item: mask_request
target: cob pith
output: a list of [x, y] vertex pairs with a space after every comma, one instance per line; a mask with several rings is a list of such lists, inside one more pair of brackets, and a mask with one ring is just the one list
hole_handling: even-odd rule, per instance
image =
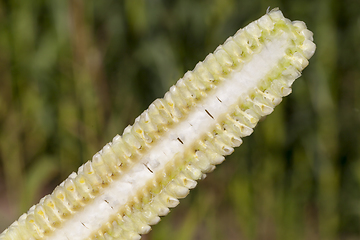
[[178, 199], [186, 196], [191, 188], [196, 187], [196, 180], [202, 178], [224, 160], [224, 156], [233, 153], [233, 148], [242, 144], [242, 138], [251, 134], [259, 119], [263, 116], [270, 114], [283, 97], [290, 93], [293, 81], [300, 76], [315, 50], [312, 35], [303, 22], [293, 21], [284, 18], [280, 10], [273, 10], [237, 32], [234, 36], [229, 38], [202, 62], [198, 63], [193, 71], [189, 71], [166, 93], [164, 98], [155, 100], [135, 121], [133, 125], [126, 128], [122, 136], [118, 135], [89, 161], [79, 168], [78, 173], [73, 173], [50, 194], [43, 198], [0, 235], [0, 240], [17, 239], [139, 239], [141, 235], [150, 231], [150, 225], [156, 224], [160, 220], [159, 216], [163, 216], [179, 203]]

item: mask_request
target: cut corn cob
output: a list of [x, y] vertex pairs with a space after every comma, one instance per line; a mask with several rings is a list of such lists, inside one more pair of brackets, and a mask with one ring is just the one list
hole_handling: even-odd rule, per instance
[[275, 9], [237, 32], [234, 36], [229, 38], [202, 62], [198, 63], [193, 71], [189, 71], [166, 93], [164, 98], [155, 100], [135, 121], [133, 125], [126, 128], [121, 136], [118, 135], [89, 161], [80, 167], [77, 173], [73, 173], [50, 194], [41, 199], [39, 203], [32, 207], [0, 235], [0, 240], [41, 239], [57, 240], [68, 239], [72, 240], [93, 239], [139, 239], [151, 230], [150, 226], [155, 224], [172, 208], [178, 205], [180, 198], [184, 198], [197, 184], [196, 180], [204, 178], [206, 173], [213, 171], [216, 165], [224, 161], [224, 156], [231, 154], [236, 146], [241, 145], [243, 137], [250, 135], [261, 117], [270, 114], [283, 97], [291, 93], [291, 85], [308, 63], [315, 50], [312, 35], [303, 22], [297, 21], [292, 22], [284, 17], [280, 10]]

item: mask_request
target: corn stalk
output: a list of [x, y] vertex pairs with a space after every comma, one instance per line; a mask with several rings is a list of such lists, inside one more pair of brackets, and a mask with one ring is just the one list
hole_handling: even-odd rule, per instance
[[168, 215], [169, 209], [179, 205], [179, 199], [186, 197], [191, 189], [220, 163], [242, 143], [242, 138], [251, 134], [259, 119], [271, 113], [276, 105], [280, 103], [283, 97], [291, 93], [291, 85], [301, 74], [315, 50], [312, 34], [301, 21], [291, 21], [283, 17], [280, 10], [274, 9], [231, 36], [203, 61], [198, 63], [193, 71], [189, 71], [165, 94], [164, 98], [155, 100], [135, 121], [133, 125], [126, 128], [121, 136], [117, 135], [76, 172], [73, 173], [50, 194], [41, 199], [39, 203], [32, 207], [0, 235], [0, 240], [30, 239], [43, 239], [55, 240], [66, 239], [76, 240], [85, 239], [139, 239], [151, 230], [150, 226], [159, 222], [161, 216]]

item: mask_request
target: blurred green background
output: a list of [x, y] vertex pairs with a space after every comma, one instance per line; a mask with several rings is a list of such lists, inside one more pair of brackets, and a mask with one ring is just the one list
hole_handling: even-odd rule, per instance
[[129, 124], [157, 97], [161, 97], [187, 70], [191, 70], [229, 36], [245, 25], [263, 15], [268, 7], [280, 7], [285, 16], [293, 20], [303, 20], [314, 34], [317, 51], [300, 79], [295, 82], [292, 94], [264, 121], [259, 124], [253, 135], [244, 139], [244, 144], [209, 176], [185, 199], [143, 239], [315, 239], [360, 239], [360, 149], [359, 144], [360, 122], [360, 1], [298, 0], [289, 1], [241, 0], [175, 0], [169, 1], [151, 0], [85, 1], [47, 0], [0, 0], [0, 232], [63, 180]]

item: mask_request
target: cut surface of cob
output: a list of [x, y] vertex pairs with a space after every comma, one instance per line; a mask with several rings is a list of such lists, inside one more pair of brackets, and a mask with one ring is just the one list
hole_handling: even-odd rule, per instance
[[290, 94], [292, 84], [301, 74], [315, 50], [312, 35], [303, 22], [285, 19], [280, 10], [275, 9], [237, 32], [234, 36], [229, 38], [202, 62], [198, 63], [193, 71], [189, 71], [166, 93], [164, 98], [155, 100], [135, 121], [133, 125], [126, 128], [122, 136], [118, 135], [89, 161], [80, 167], [77, 173], [73, 173], [50, 194], [41, 199], [39, 203], [32, 207], [0, 235], [0, 240], [21, 239], [77, 240], [84, 239], [140, 239], [141, 235], [148, 233], [153, 225], [179, 203], [178, 199], [186, 197], [189, 192], [205, 174], [214, 170], [215, 166], [223, 161], [225, 156], [231, 154], [236, 146], [241, 145], [243, 137], [250, 135], [260, 118], [271, 113], [276, 105], [280, 103], [283, 96]]

